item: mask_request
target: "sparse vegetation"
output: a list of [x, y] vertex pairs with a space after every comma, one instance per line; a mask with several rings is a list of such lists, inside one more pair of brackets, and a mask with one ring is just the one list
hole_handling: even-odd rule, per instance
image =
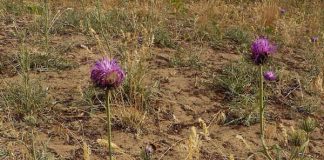
[[[109, 1], [73, 0], [0, 0], [0, 143], [0, 159], [86, 159], [104, 159], [108, 157], [118, 159], [141, 159], [145, 160], [158, 159], [267, 159], [271, 160], [298, 159], [324, 159], [323, 132], [324, 62], [324, 36], [323, 0], [302, 1], [288, 0], [242, 1], [218, 0], [151, 0], [143, 1], [113, 0]], [[252, 56], [251, 45], [255, 39], [264, 37], [273, 43], [276, 52], [262, 69], [268, 73], [261, 77], [260, 65], [267, 56], [258, 61]], [[123, 82], [119, 83], [117, 71], [108, 67], [100, 74], [90, 75], [94, 63], [102, 58], [115, 59], [124, 73]], [[263, 77], [270, 81], [261, 83]]]

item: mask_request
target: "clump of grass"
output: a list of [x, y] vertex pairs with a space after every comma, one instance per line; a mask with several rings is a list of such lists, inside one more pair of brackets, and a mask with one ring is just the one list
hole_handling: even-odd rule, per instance
[[[71, 69], [77, 66], [77, 64], [66, 59], [62, 57], [58, 56], [54, 54], [48, 54], [36, 53], [32, 53], [34, 54], [29, 54], [29, 61], [28, 66], [30, 70], [41, 72], [47, 71], [58, 70], [66, 70]], [[11, 60], [11, 61], [15, 63], [21, 59], [22, 54], [18, 54], [15, 58]], [[22, 70], [22, 66], [19, 64], [15, 66], [17, 70]]]
[[203, 63], [200, 59], [198, 53], [192, 53], [195, 51], [190, 50], [186, 50], [180, 49], [179, 51], [175, 53], [173, 57], [172, 57], [170, 61], [170, 65], [173, 67], [189, 67], [195, 69], [201, 69], [203, 67]]
[[226, 38], [232, 41], [238, 45], [241, 45], [246, 44], [244, 45], [250, 44], [251, 40], [251, 36], [245, 31], [240, 28], [236, 27], [232, 27], [227, 30], [226, 30], [224, 38]]
[[299, 126], [302, 130], [303, 130], [308, 134], [314, 131], [317, 125], [317, 121], [316, 123], [315, 119], [308, 117], [306, 118], [302, 121], [301, 122]]
[[2, 10], [8, 13], [8, 14], [12, 14], [18, 16], [20, 16], [24, 14], [33, 14], [40, 15], [43, 13], [43, 9], [39, 3], [34, 2], [18, 1], [4, 0], [0, 2], [0, 6], [1, 10]]
[[253, 87], [253, 84], [257, 82], [256, 81], [254, 77], [252, 77], [257, 75], [257, 71], [248, 63], [244, 60], [239, 61], [231, 63], [225, 66], [220, 72], [217, 76], [213, 77], [212, 85], [215, 89], [219, 89], [224, 90], [226, 95], [228, 96], [228, 100], [230, 100], [236, 97], [243, 96], [243, 95], [247, 96], [251, 96], [255, 94], [257, 89]]
[[318, 87], [313, 86], [314, 79], [316, 82], [316, 77], [312, 76], [311, 73], [305, 73], [301, 72], [297, 73], [287, 71], [283, 69], [278, 71], [282, 72], [281, 73], [279, 81], [277, 86], [269, 87], [272, 88], [273, 98], [272, 98], [284, 105], [289, 106], [293, 110], [305, 114], [312, 114], [317, 112], [320, 107], [320, 98], [321, 94], [317, 91]]
[[148, 109], [150, 96], [151, 96], [152, 91], [144, 85], [144, 77], [146, 73], [146, 69], [141, 59], [140, 59], [136, 61], [129, 59], [127, 59], [125, 63], [126, 64], [127, 76], [123, 85], [122, 96], [126, 103], [132, 106], [136, 106], [139, 110], [144, 110]]
[[60, 18], [59, 16], [56, 21], [53, 25], [51, 29], [51, 33], [59, 33], [63, 34], [68, 33], [74, 31], [84, 31], [88, 29], [87, 26], [86, 16], [85, 12], [82, 12], [78, 10], [70, 8], [69, 8], [56, 14], [60, 14]]
[[1, 1], [0, 4], [1, 8], [6, 12], [10, 14], [13, 14], [18, 16], [23, 14], [26, 9], [24, 6], [24, 3], [22, 1], [16, 2], [18, 1], [5, 0], [3, 1]]
[[0, 158], [6, 158], [10, 156], [10, 152], [4, 149], [1, 149], [0, 152]]
[[237, 27], [231, 27], [225, 31], [225, 34], [223, 39], [228, 40], [231, 45], [233, 42], [234, 47], [241, 53], [245, 51], [249, 50], [251, 39], [252, 36], [246, 31], [241, 28]]
[[288, 142], [291, 146], [295, 146], [296, 148], [296, 146], [300, 147], [300, 146], [304, 145], [304, 144], [307, 140], [305, 132], [301, 130], [296, 130], [298, 131], [293, 131], [291, 132], [289, 137]]
[[[148, 72], [148, 67], [145, 61], [151, 57], [151, 53], [152, 39], [149, 39], [149, 33], [142, 31], [143, 35], [145, 41], [141, 43], [140, 47], [133, 50], [126, 47], [127, 46], [121, 46], [125, 49], [122, 55], [123, 62], [125, 70], [127, 75], [123, 85], [122, 90], [118, 94], [122, 97], [122, 101], [125, 105], [134, 107], [141, 111], [146, 111], [150, 109], [149, 106], [152, 99], [153, 99], [156, 87], [152, 84], [147, 83], [144, 79]], [[126, 33], [124, 39], [124, 44], [129, 46], [135, 43], [134, 47], [139, 45], [137, 40], [133, 40], [131, 35], [127, 36]]]
[[44, 11], [44, 10], [40, 4], [39, 3], [25, 2], [24, 3], [24, 4], [29, 14], [42, 15]]
[[37, 113], [40, 109], [48, 105], [47, 93], [46, 89], [43, 88], [38, 81], [33, 80], [29, 82], [28, 86], [27, 88], [24, 82], [25, 81], [18, 81], [18, 83], [7, 83], [6, 87], [0, 92], [1, 106], [4, 106], [11, 110], [16, 115], [21, 118], [33, 112], [33, 113]]
[[40, 71], [45, 70], [52, 70], [50, 69], [57, 70], [62, 70], [71, 69], [78, 65], [62, 57], [52, 54], [43, 54], [37, 53], [35, 54], [31, 54], [30, 57], [30, 67], [31, 69]]
[[227, 119], [228, 123], [234, 123], [232, 122], [249, 124], [257, 121], [256, 111], [256, 102], [255, 95], [257, 92], [257, 88], [252, 84], [256, 83], [255, 78], [252, 78], [257, 75], [257, 70], [244, 60], [242, 61], [234, 62], [224, 67], [220, 74], [212, 78], [211, 83], [211, 87], [212, 87], [218, 90], [222, 90], [225, 93], [227, 102], [230, 102], [230, 112]]
[[31, 61], [29, 52], [26, 47], [24, 41], [24, 34], [19, 34], [21, 43], [20, 49], [20, 53], [18, 58], [19, 68], [20, 66], [19, 74], [21, 78], [17, 83], [7, 83], [6, 87], [1, 93], [1, 97], [3, 105], [10, 109], [14, 110], [14, 113], [19, 115], [21, 118], [27, 115], [31, 115], [35, 113], [47, 104], [47, 92], [42, 87], [39, 83], [35, 83], [35, 80], [30, 80], [30, 71]]
[[176, 46], [175, 42], [172, 40], [171, 33], [165, 28], [161, 26], [161, 27], [156, 28], [153, 33], [154, 35], [154, 41], [155, 45], [159, 46], [157, 47], [162, 47], [175, 48]]
[[103, 95], [104, 95], [103, 91], [97, 88], [92, 85], [90, 85], [84, 88], [81, 88], [80, 92], [81, 94], [81, 104], [88, 105], [92, 106], [92, 107], [96, 105], [100, 105], [102, 103]]
[[219, 49], [222, 47], [222, 43], [223, 35], [219, 26], [217, 22], [215, 21], [207, 21], [207, 23], [203, 25], [198, 25], [196, 31], [194, 35], [195, 35], [196, 39], [209, 43], [210, 46], [214, 49]]
[[169, 1], [171, 5], [174, 10], [174, 12], [179, 13], [185, 13], [183, 12], [187, 11], [185, 7], [185, 3], [184, 0], [171, 0]]
[[42, 6], [42, 10], [39, 14], [42, 16], [38, 16], [38, 14], [34, 15], [34, 23], [28, 24], [28, 29], [37, 35], [40, 33], [43, 39], [43, 46], [45, 50], [45, 51], [50, 52], [50, 44], [49, 46], [51, 35], [56, 34], [65, 34], [69, 31], [70, 32], [74, 30], [79, 31], [79, 28], [81, 28], [81, 24], [84, 13], [82, 13], [71, 8], [67, 8], [63, 10], [52, 10], [48, 1], [44, 0]]
[[[134, 3], [130, 3], [129, 5], [125, 5], [126, 8], [113, 8], [107, 11], [101, 10], [96, 9], [96, 11], [90, 10], [87, 14], [86, 18], [90, 27], [96, 31], [100, 31], [102, 37], [104, 33], [108, 37], [121, 37], [123, 33], [135, 33], [141, 30], [142, 27], [147, 28], [152, 28], [156, 25], [153, 23], [157, 21], [157, 15], [153, 15], [152, 12], [148, 11], [143, 8], [136, 10], [132, 11], [128, 10], [128, 7], [134, 8], [135, 7], [130, 5]], [[101, 6], [99, 3], [99, 7]], [[97, 7], [98, 9], [98, 4]]]
[[133, 107], [129, 107], [125, 108], [116, 110], [118, 116], [116, 118], [114, 126], [118, 128], [121, 128], [127, 131], [134, 133], [141, 133], [145, 128], [144, 124], [146, 116], [146, 112], [144, 113]]
[[2, 73], [4, 66], [4, 65], [1, 61], [0, 63], [0, 73]]

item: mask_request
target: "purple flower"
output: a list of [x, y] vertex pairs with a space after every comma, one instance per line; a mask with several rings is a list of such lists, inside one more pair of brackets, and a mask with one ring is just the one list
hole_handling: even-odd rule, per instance
[[145, 154], [149, 156], [153, 154], [156, 149], [156, 146], [152, 144], [148, 144], [145, 148]]
[[266, 62], [266, 60], [270, 54], [274, 53], [276, 49], [276, 47], [269, 42], [268, 39], [261, 37], [254, 41], [252, 45], [251, 44], [251, 48], [252, 56], [251, 57], [255, 64], [262, 64]]
[[263, 76], [264, 76], [265, 79], [269, 81], [273, 81], [276, 80], [276, 76], [274, 72], [272, 71], [266, 71]]
[[287, 12], [284, 8], [280, 8], [280, 14], [283, 15]]
[[312, 38], [311, 36], [311, 42], [312, 42], [314, 43], [318, 41], [318, 37], [317, 36], [313, 36]]
[[115, 59], [110, 60], [106, 58], [101, 58], [103, 59], [98, 60], [92, 68], [91, 71], [91, 79], [94, 83], [97, 86], [104, 89], [110, 89], [120, 86], [123, 81], [125, 77], [125, 74], [121, 67], [118, 64]]

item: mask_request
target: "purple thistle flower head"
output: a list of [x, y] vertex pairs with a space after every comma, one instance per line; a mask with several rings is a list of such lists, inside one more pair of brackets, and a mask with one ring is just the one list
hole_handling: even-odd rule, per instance
[[318, 41], [318, 37], [317, 36], [313, 36], [312, 38], [311, 36], [311, 42], [312, 42], [314, 43]]
[[276, 80], [276, 76], [274, 72], [272, 71], [266, 71], [263, 76], [264, 76], [265, 79], [269, 81], [273, 81]]
[[121, 85], [125, 77], [125, 74], [121, 67], [118, 65], [117, 61], [113, 59], [111, 60], [110, 60], [106, 58], [101, 58], [103, 59], [98, 60], [92, 68], [91, 71], [91, 79], [94, 83], [97, 86], [104, 89], [112, 89], [117, 87]]
[[251, 55], [251, 57], [255, 64], [257, 64], [257, 65], [265, 63], [269, 55], [275, 52], [276, 48], [274, 45], [269, 42], [269, 40], [263, 37], [259, 37], [261, 38], [256, 39], [251, 46], [252, 57]]

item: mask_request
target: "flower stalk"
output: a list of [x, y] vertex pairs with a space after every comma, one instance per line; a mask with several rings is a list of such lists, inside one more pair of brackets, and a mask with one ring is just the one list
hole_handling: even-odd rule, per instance
[[111, 119], [110, 104], [110, 100], [111, 94], [109, 89], [106, 89], [106, 111], [108, 124], [107, 129], [108, 127], [108, 141], [109, 147], [108, 145], [109, 153], [109, 160], [112, 160], [112, 152], [111, 137]]
[[264, 116], [265, 112], [264, 99], [264, 87], [263, 83], [264, 79], [263, 74], [263, 66], [261, 65], [259, 65], [259, 75], [260, 79], [259, 90], [260, 106], [259, 110], [260, 118], [260, 130], [261, 132], [260, 137], [263, 149], [265, 155], [269, 160], [273, 160], [269, 153], [268, 148], [266, 144], [264, 136], [265, 124], [265, 120]]
[[45, 44], [46, 54], [48, 54], [49, 48], [49, 4], [48, 0], [44, 0], [44, 4], [45, 16], [45, 23], [44, 21], [45, 25]]
[[260, 37], [253, 42], [251, 46], [251, 53], [252, 51], [251, 59], [259, 68], [259, 103], [260, 129], [260, 137], [263, 149], [264, 154], [267, 158], [269, 160], [273, 160], [269, 152], [267, 145], [266, 146], [264, 131], [265, 133], [265, 120], [264, 116], [265, 112], [264, 99], [264, 87], [263, 82], [264, 84], [264, 79], [268, 81], [272, 81], [276, 80], [276, 76], [274, 72], [270, 71], [265, 71], [267, 72], [263, 73], [263, 66], [267, 61], [270, 56], [276, 51], [276, 46], [275, 46], [271, 43], [270, 43], [268, 39], [264, 37]]
[[104, 58], [99, 60], [94, 64], [94, 65], [91, 70], [91, 75], [90, 77], [94, 84], [96, 86], [104, 90], [106, 94], [106, 102], [105, 104], [107, 117], [108, 127], [107, 125], [108, 134], [108, 138], [109, 160], [112, 160], [112, 155], [111, 130], [111, 114], [110, 109], [111, 91], [115, 89], [121, 85], [124, 80], [125, 76], [125, 74], [122, 68], [118, 65], [117, 61], [113, 59]]
[[34, 127], [33, 125], [31, 132], [32, 147], [32, 152], [33, 160], [37, 160], [37, 156], [36, 152], [35, 143], [34, 131]]

